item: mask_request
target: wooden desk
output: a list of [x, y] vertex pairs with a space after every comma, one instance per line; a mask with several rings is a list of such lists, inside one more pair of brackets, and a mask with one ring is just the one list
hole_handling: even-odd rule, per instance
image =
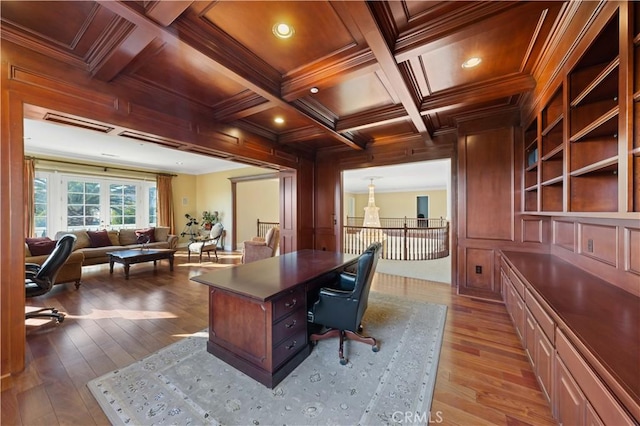
[[272, 389], [309, 355], [311, 348], [308, 338], [307, 321], [307, 297], [320, 287], [330, 281], [333, 275], [357, 260], [353, 256], [341, 253], [311, 250], [302, 250], [193, 277], [194, 281], [210, 286], [209, 299], [209, 337], [207, 351]]

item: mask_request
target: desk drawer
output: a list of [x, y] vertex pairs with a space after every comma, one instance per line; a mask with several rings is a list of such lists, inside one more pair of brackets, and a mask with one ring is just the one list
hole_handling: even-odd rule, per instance
[[273, 333], [272, 338], [275, 346], [284, 339], [298, 334], [302, 330], [306, 330], [306, 310], [299, 308], [292, 314], [284, 318], [273, 325]]
[[518, 277], [512, 269], [509, 269], [509, 278], [512, 284], [519, 295], [524, 299], [525, 295], [524, 293], [525, 287], [521, 280]]
[[306, 328], [304, 328], [296, 334], [283, 340], [280, 344], [274, 347], [273, 352], [273, 365], [275, 369], [288, 359], [299, 352], [303, 348], [307, 345], [307, 335]]
[[277, 322], [281, 318], [299, 308], [304, 308], [306, 304], [304, 287], [299, 289], [293, 290], [273, 300], [273, 323]]
[[531, 292], [527, 288], [526, 293], [526, 298], [525, 302], [527, 306], [530, 310], [540, 327], [544, 332], [552, 344], [554, 343], [555, 339], [554, 333], [555, 329], [555, 324], [551, 317], [550, 317], [535, 298]]

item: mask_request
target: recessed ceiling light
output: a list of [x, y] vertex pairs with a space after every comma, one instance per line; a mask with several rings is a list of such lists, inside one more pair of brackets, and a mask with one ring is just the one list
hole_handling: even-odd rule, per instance
[[293, 27], [285, 23], [277, 23], [273, 26], [272, 30], [275, 36], [282, 39], [286, 39], [291, 37], [294, 33], [295, 32]]
[[285, 120], [281, 117], [275, 117], [274, 120], [275, 123], [279, 124], [283, 124]]
[[311, 93], [314, 94], [318, 93], [319, 91], [320, 90], [316, 87], [311, 87], [310, 90]]
[[474, 67], [478, 65], [482, 62], [482, 59], [478, 57], [474, 57], [467, 59], [462, 65], [463, 68], [470, 68]]

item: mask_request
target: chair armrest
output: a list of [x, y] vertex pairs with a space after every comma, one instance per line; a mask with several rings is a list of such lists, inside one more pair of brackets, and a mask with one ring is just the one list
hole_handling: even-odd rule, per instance
[[345, 290], [352, 291], [355, 287], [356, 279], [356, 275], [348, 272], [342, 272], [340, 275], [339, 285], [341, 290]]
[[258, 242], [262, 242], [266, 244], [266, 239], [262, 237], [253, 237], [251, 241]]
[[178, 241], [178, 237], [177, 235], [169, 234], [167, 240], [170, 249], [174, 249], [177, 247]]
[[265, 241], [247, 240], [249, 241], [244, 241], [244, 245], [246, 246], [250, 245], [251, 246], [258, 246], [256, 247], [262, 246], [266, 246], [266, 242]]

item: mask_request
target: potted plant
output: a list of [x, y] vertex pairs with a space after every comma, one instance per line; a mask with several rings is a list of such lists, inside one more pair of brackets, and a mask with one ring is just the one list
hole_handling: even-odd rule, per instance
[[212, 228], [213, 224], [217, 223], [219, 220], [219, 215], [218, 211], [208, 212], [210, 211], [203, 211], [202, 216], [202, 220], [203, 226], [206, 230], [210, 230]]

